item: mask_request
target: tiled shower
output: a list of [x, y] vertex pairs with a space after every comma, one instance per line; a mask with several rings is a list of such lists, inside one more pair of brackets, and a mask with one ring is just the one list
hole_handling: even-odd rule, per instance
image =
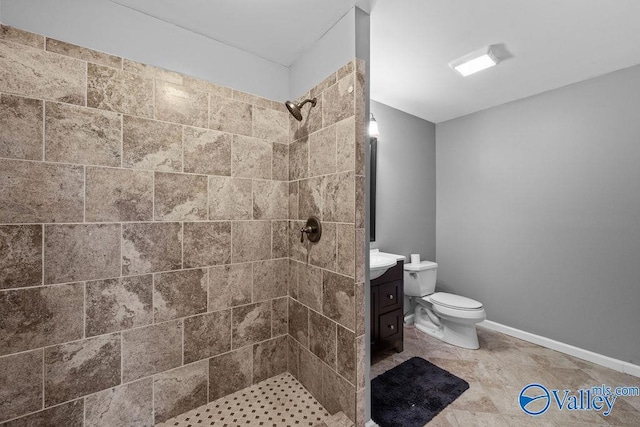
[[[0, 422], [9, 425], [152, 425], [286, 371], [291, 372], [330, 413], [343, 411], [360, 425], [364, 420], [364, 65], [354, 59], [304, 95], [318, 98], [318, 105], [299, 123], [289, 116], [283, 103], [2, 25], [0, 37]], [[300, 243], [300, 227], [310, 214], [320, 217], [324, 234], [318, 244]]]

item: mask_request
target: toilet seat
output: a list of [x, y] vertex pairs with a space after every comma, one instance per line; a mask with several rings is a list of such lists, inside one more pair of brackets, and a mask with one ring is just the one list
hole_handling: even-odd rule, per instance
[[468, 311], [478, 311], [483, 309], [483, 305], [479, 302], [469, 298], [453, 294], [441, 292], [438, 292], [424, 297], [425, 300], [437, 306], [455, 310]]

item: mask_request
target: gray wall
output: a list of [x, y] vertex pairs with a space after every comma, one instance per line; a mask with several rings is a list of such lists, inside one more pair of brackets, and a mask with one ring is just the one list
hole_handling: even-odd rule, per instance
[[437, 247], [439, 287], [484, 302], [489, 320], [640, 365], [640, 65], [522, 100], [436, 125], [437, 149]]
[[317, 41], [311, 46], [290, 66], [289, 83], [289, 97], [293, 99], [300, 97], [311, 88], [321, 82], [331, 74], [351, 60], [356, 56], [356, 37], [355, 8], [352, 8], [330, 29]]
[[371, 248], [378, 248], [382, 251], [408, 256], [412, 253], [420, 253], [423, 260], [435, 260], [436, 252], [436, 162], [435, 124], [372, 100], [370, 108], [378, 123], [381, 134], [378, 138], [377, 167], [376, 241], [371, 243]]
[[[189, 75], [275, 100], [286, 100], [289, 95], [289, 69], [283, 66], [244, 51], [213, 40], [106, 0], [66, 0], [62, 1], [40, 0], [2, 0], [0, 11], [2, 23], [65, 41]], [[344, 63], [353, 58], [352, 54]]]

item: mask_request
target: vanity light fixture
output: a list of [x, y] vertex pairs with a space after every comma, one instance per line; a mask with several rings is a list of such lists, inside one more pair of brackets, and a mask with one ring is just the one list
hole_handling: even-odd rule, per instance
[[449, 66], [464, 77], [494, 66], [500, 62], [491, 46], [487, 46], [470, 53], [449, 63]]
[[370, 137], [378, 137], [380, 134], [378, 127], [377, 121], [376, 120], [372, 113], [370, 113], [370, 119], [368, 131]]

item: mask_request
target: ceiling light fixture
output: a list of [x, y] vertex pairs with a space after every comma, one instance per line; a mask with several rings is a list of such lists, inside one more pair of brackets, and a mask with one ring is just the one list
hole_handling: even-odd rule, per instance
[[371, 112], [370, 115], [370, 119], [368, 131], [370, 137], [377, 137], [380, 135], [377, 122], [375, 118]]
[[449, 63], [449, 66], [464, 77], [494, 66], [500, 62], [491, 46], [488, 46], [468, 54]]

